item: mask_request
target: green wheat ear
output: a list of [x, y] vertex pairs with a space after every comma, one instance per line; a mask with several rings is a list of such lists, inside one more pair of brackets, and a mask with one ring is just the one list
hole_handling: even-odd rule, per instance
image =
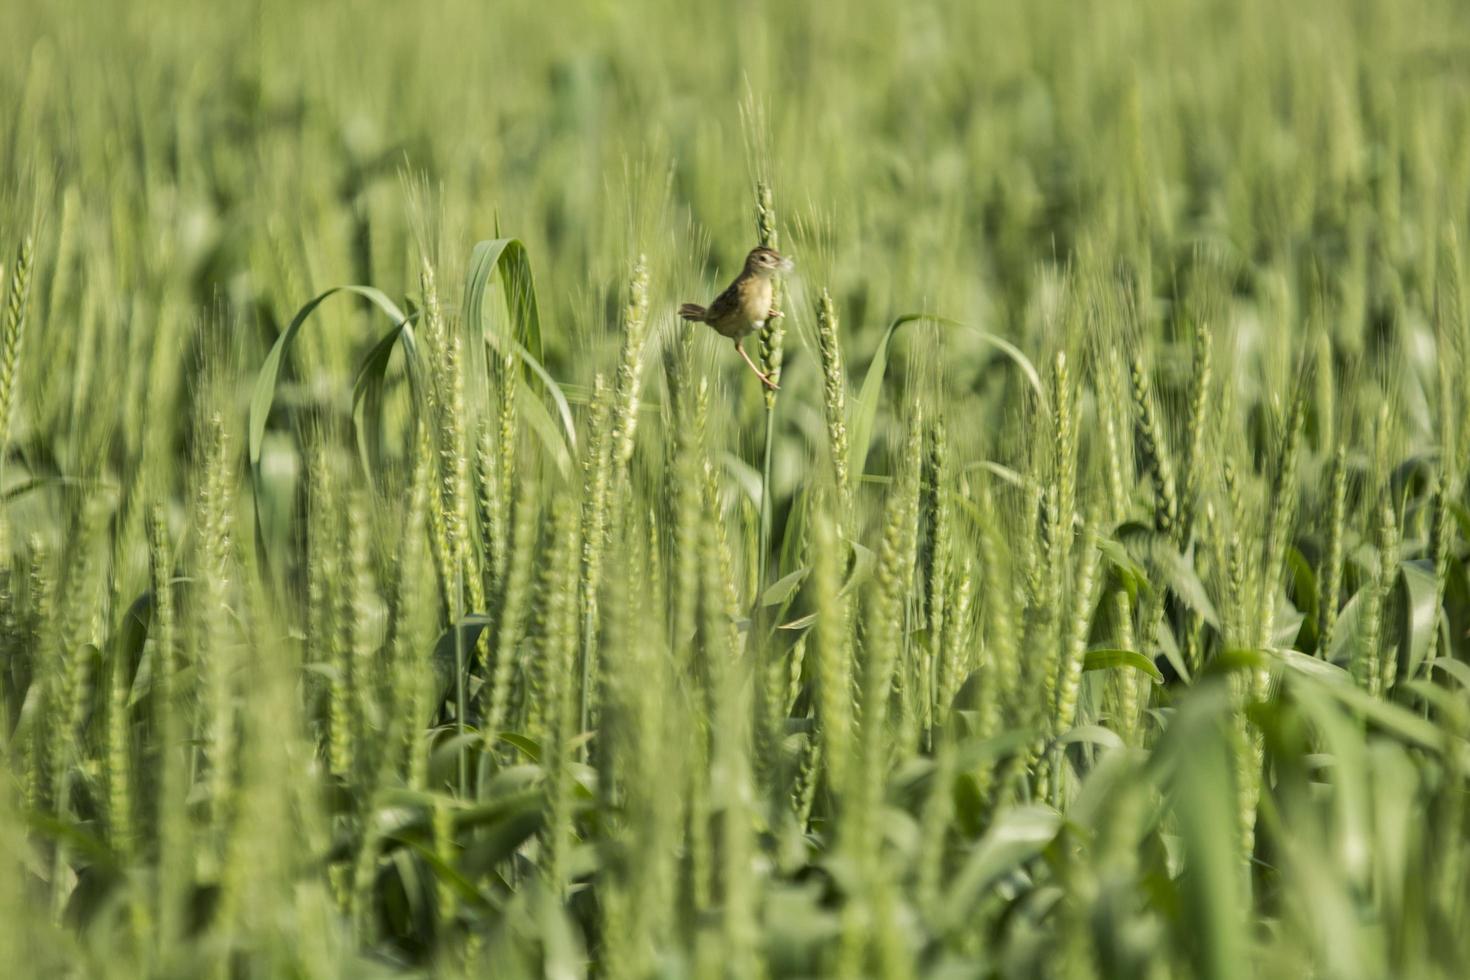
[[1146, 363], [1141, 355], [1135, 355], [1131, 365], [1132, 396], [1143, 455], [1142, 465], [1153, 477], [1156, 497], [1155, 512], [1155, 525], [1159, 531], [1177, 537], [1180, 529], [1179, 508], [1172, 455], [1169, 442], [1152, 395], [1152, 385]]
[[828, 290], [824, 288], [818, 303], [816, 315], [817, 336], [823, 375], [823, 407], [828, 436], [829, 451], [840, 502], [845, 512], [851, 501], [845, 372], [839, 335], [840, 321], [836, 306]]
[[812, 586], [816, 608], [815, 633], [816, 701], [823, 753], [831, 791], [838, 800], [844, 800], [851, 791], [856, 695], [849, 599], [843, 592], [841, 585], [843, 549], [830, 513], [819, 512], [813, 524], [813, 569]]
[[1328, 527], [1326, 555], [1319, 573], [1319, 587], [1318, 606], [1320, 622], [1318, 652], [1324, 658], [1331, 657], [1338, 619], [1343, 575], [1347, 513], [1347, 458], [1346, 447], [1339, 445], [1334, 453], [1329, 474], [1329, 488]]
[[[1465, 214], [1470, 203], [1470, 107], [1457, 58], [1468, 12], [1445, 0], [1233, 5], [1140, 0], [1127, 13], [1063, 2], [899, 5], [857, 0], [837, 19], [798, 4], [707, 4], [682, 19], [647, 4], [497, 4], [493, 30], [471, 0], [442, 0], [429, 19], [392, 5], [150, 3], [147, 20], [71, 16], [42, 0], [0, 3], [0, 544], [0, 963], [27, 976], [735, 978], [1468, 976], [1470, 635]], [[756, 242], [793, 252], [807, 273], [776, 278], [773, 317], [741, 348], [783, 386], [760, 394], [709, 330], [673, 330], [680, 301]]]
[[[0, 327], [0, 451], [8, 446], [12, 417], [18, 393], [21, 362], [26, 328], [34, 258], [33, 239], [28, 235], [22, 242], [10, 274], [4, 310], [4, 320]], [[0, 288], [5, 285], [4, 269], [0, 266]], [[0, 458], [0, 477], [3, 473], [6, 455]]]
[[[760, 334], [760, 360], [762, 371], [774, 384], [779, 384], [784, 354], [784, 340], [785, 328], [782, 318], [767, 318]], [[771, 187], [767, 181], [761, 180], [756, 186], [756, 222], [759, 245], [779, 250], [779, 238], [776, 225], [776, 218]], [[784, 291], [778, 276], [772, 302], [775, 309], [781, 310]], [[774, 406], [777, 392], [766, 386], [764, 396], [768, 411]]]

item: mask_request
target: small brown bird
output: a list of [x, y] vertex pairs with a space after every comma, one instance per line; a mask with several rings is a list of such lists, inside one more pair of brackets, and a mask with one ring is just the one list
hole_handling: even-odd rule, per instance
[[782, 312], [772, 309], [775, 276], [778, 271], [789, 271], [794, 264], [775, 250], [764, 246], [753, 249], [747, 256], [742, 273], [707, 307], [691, 303], [681, 305], [678, 312], [683, 320], [708, 324], [720, 334], [733, 340], [737, 351], [764, 384], [773, 389], [778, 387], [772, 379], [762, 372], [743, 349], [742, 342], [746, 336], [764, 327], [768, 319], [782, 316]]

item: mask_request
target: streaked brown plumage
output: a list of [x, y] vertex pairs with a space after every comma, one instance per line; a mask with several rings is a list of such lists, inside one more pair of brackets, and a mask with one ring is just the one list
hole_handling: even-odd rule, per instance
[[690, 303], [682, 304], [677, 313], [686, 321], [707, 323], [720, 334], [733, 340], [737, 351], [764, 384], [772, 388], [777, 387], [771, 379], [759, 369], [744, 350], [742, 343], [745, 337], [763, 327], [768, 319], [784, 315], [772, 308], [775, 274], [792, 268], [792, 262], [773, 249], [762, 246], [751, 251], [746, 258], [742, 273], [707, 307]]

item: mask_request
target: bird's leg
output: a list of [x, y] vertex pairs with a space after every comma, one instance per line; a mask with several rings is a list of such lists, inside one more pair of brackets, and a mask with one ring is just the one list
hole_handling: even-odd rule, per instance
[[766, 374], [762, 373], [755, 363], [750, 358], [743, 348], [741, 340], [737, 339], [735, 343], [736, 350], [749, 366], [765, 385], [773, 390], [778, 390], [779, 386], [772, 381]]

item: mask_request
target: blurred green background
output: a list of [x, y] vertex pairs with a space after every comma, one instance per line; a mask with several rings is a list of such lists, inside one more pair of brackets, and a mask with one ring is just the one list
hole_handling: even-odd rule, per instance
[[[0, 7], [0, 254], [9, 304], [0, 375], [5, 769], [0, 937], [46, 976], [364, 976], [368, 970], [450, 975], [1461, 976], [1466, 965], [1467, 514], [1465, 237], [1470, 231], [1470, 5], [1449, 0], [1120, 0], [1116, 2], [276, 2], [9, 0]], [[544, 379], [523, 385], [543, 413], [503, 440], [492, 423], [509, 372], [432, 332], [427, 266], [455, 334], [476, 241], [518, 238], [534, 275]], [[780, 397], [770, 402], [727, 344], [672, 312], [723, 287], [757, 239], [757, 187], [769, 189], [782, 250], [792, 255]], [[346, 283], [374, 287], [417, 319], [434, 405], [420, 417], [399, 355], [379, 365], [387, 425], [357, 445], [352, 394], [387, 323], [367, 302], [325, 303], [290, 350], [253, 466], [245, 422], [266, 355], [311, 297]], [[497, 631], [519, 580], [525, 639], [459, 673], [472, 693], [508, 690], [507, 741], [465, 749], [482, 719], [436, 700], [425, 736], [412, 698], [482, 600]], [[890, 652], [897, 666], [891, 732], [853, 690], [854, 782], [841, 783], [818, 650], [846, 650], [860, 687]], [[586, 745], [555, 698], [595, 687], [545, 665], [574, 650], [607, 669], [607, 732]], [[636, 453], [604, 455], [629, 391], [620, 363], [646, 326]], [[161, 699], [160, 592], [179, 591], [180, 708]], [[851, 484], [830, 472], [835, 417], [859, 443]], [[952, 641], [960, 672], [943, 698], [925, 653]], [[819, 543], [853, 545], [825, 579]], [[358, 655], [381, 674], [369, 686], [342, 667]], [[934, 595], [967, 610], [941, 632]], [[526, 329], [497, 305], [497, 330]]]

